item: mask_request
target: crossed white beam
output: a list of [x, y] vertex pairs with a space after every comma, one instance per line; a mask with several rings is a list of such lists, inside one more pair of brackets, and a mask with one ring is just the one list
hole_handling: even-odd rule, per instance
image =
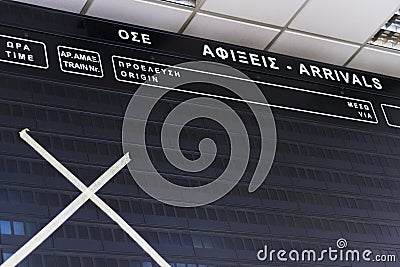
[[97, 191], [103, 187], [108, 182], [126, 165], [131, 161], [128, 153], [127, 153], [99, 177], [90, 187], [86, 187], [81, 181], [59, 162], [28, 134], [29, 129], [24, 129], [19, 133], [21, 138], [27, 143], [55, 168], [67, 179], [81, 191], [81, 194], [73, 201], [60, 213], [13, 255], [8, 258], [0, 267], [14, 267], [18, 264], [31, 253], [62, 225], [68, 219], [81, 207], [90, 199], [95, 204], [109, 216], [114, 221], [147, 253], [162, 267], [171, 267], [166, 261], [120, 216], [100, 198], [96, 195]]

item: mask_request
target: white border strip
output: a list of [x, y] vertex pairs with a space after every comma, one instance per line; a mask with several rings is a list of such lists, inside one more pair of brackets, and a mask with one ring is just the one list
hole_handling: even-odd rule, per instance
[[330, 117], [362, 122], [373, 124], [378, 124], [379, 122], [372, 102], [365, 100], [341, 96], [299, 88], [271, 83], [242, 78], [226, 75], [213, 73], [205, 71], [196, 70], [164, 64], [130, 58], [113, 55], [112, 60], [114, 72], [114, 76], [116, 80], [122, 82], [142, 85], [144, 82], [139, 82], [124, 80], [119, 79], [117, 76], [115, 62], [115, 58], [136, 61], [143, 63], [158, 65], [187, 71], [191, 71], [200, 73], [208, 75], [212, 75], [226, 78], [230, 78], [238, 80], [250, 82], [282, 88], [287, 89], [327, 96], [360, 102], [368, 103], [372, 109], [373, 114], [375, 118], [375, 121], [371, 121], [360, 119], [336, 115], [313, 111], [305, 110], [283, 106], [263, 103], [259, 102], [216, 95], [185, 90], [181, 89], [173, 88], [150, 84], [146, 84], [146, 85], [163, 89], [172, 90], [185, 93], [189, 93], [204, 96], [218, 98], [228, 100], [243, 102], [250, 104], [254, 104], [289, 110]]
[[[102, 78], [104, 77], [104, 75], [101, 58], [100, 54], [98, 52], [94, 51], [87, 50], [71, 47], [59, 45], [60, 46], [57, 46], [58, 57], [59, 59], [59, 65], [62, 72], [76, 74], [80, 75], [93, 77]], [[85, 74], [87, 73], [76, 72], [63, 69], [62, 62], [63, 61], [61, 57], [60, 50], [60, 48], [64, 48], [73, 50], [85, 52], [90, 53], [97, 54], [99, 61], [101, 73], [101, 75]]]
[[400, 125], [395, 125], [390, 123], [385, 110], [384, 107], [394, 108], [395, 109], [399, 109], [400, 111], [400, 106], [396, 106], [387, 104], [382, 103], [384, 104], [381, 104], [381, 107], [387, 124], [392, 127], [396, 128], [400, 128]]
[[0, 59], [0, 62], [4, 62], [14, 64], [32, 67], [43, 69], [48, 69], [49, 67], [49, 63], [47, 51], [47, 47], [45, 43], [43, 42], [32, 40], [15, 37], [11, 36], [5, 35], [0, 34], [0, 37], [24, 41], [42, 45], [43, 46], [46, 62], [46, 66], [40, 66], [32, 64], [22, 63], [9, 60]]

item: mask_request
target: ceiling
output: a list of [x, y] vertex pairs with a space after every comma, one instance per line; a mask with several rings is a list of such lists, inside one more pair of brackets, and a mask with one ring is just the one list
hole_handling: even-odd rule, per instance
[[383, 74], [400, 78], [400, 51], [368, 45], [369, 41], [400, 7], [400, 0], [242, 0], [198, 0], [196, 9], [158, 0], [20, 0], [18, 1], [109, 19], [210, 39], [226, 42], [283, 54], [290, 55]]

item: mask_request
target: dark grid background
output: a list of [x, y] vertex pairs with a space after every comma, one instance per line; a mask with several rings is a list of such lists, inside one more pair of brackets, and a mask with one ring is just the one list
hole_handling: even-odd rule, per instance
[[[99, 195], [140, 233], [175, 267], [258, 266], [267, 265], [256, 261], [256, 252], [266, 244], [273, 249], [310, 249], [321, 250], [334, 245], [338, 238], [346, 238], [353, 249], [371, 249], [376, 253], [399, 255], [400, 241], [400, 136], [394, 131], [376, 128], [372, 131], [364, 123], [349, 123], [323, 117], [273, 110], [279, 139], [275, 161], [267, 181], [255, 193], [249, 194], [247, 188], [252, 168], [257, 162], [258, 130], [246, 108], [236, 107], [237, 112], [243, 117], [250, 133], [252, 152], [248, 171], [238, 186], [224, 198], [212, 204], [198, 208], [176, 208], [157, 202], [139, 189], [126, 168], [101, 190]], [[118, 90], [56, 82], [42, 79], [9, 74], [2, 72], [0, 76], [0, 248], [3, 259], [21, 246], [78, 195], [78, 191], [54, 170], [18, 137], [18, 131], [29, 126], [34, 137], [80, 179], [88, 185], [123, 154], [121, 143], [122, 119], [131, 96], [137, 86], [130, 86], [130, 93]], [[156, 266], [133, 241], [94, 205], [88, 202], [73, 217], [27, 258], [21, 266], [142, 267]], [[177, 183], [195, 186], [213, 179], [224, 169], [229, 158], [229, 144], [226, 134], [220, 127], [204, 120], [195, 122], [187, 126], [181, 136], [181, 143], [187, 156], [196, 158], [198, 141], [206, 134], [218, 142], [219, 154], [211, 167], [200, 174], [188, 175], [167, 167], [164, 160], [160, 160], [159, 133], [160, 122], [156, 112], [148, 123], [147, 142], [154, 162], [168, 179]], [[163, 114], [162, 107], [172, 107], [183, 100], [179, 94], [171, 94], [162, 100], [159, 112]], [[338, 266], [327, 261], [326, 265]], [[285, 80], [290, 84], [296, 81]]]

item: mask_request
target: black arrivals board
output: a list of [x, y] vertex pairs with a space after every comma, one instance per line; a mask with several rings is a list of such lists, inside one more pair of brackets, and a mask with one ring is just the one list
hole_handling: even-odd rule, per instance
[[8, 1], [0, 1], [0, 258], [1, 266], [136, 267], [168, 266], [179, 267], [284, 266], [398, 266], [400, 245], [400, 79], [287, 56], [135, 26], [107, 21]]

